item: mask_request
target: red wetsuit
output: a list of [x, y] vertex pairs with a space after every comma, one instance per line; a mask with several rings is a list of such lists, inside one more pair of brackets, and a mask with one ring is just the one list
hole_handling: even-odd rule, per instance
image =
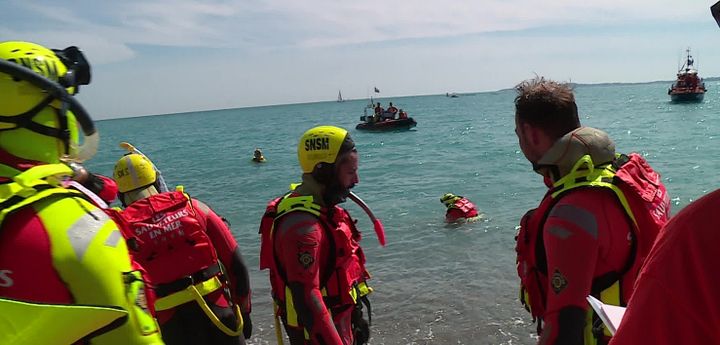
[[[276, 218], [276, 204], [280, 199], [275, 199], [269, 205], [261, 225], [262, 245], [273, 244], [261, 250], [261, 268], [270, 268], [270, 277], [276, 302], [291, 344], [351, 345], [355, 343], [366, 343], [369, 332], [358, 315], [360, 299], [365, 293], [357, 288], [364, 285], [369, 276], [364, 268], [365, 258], [359, 243], [361, 236], [349, 214], [343, 209], [336, 206], [331, 209], [332, 213], [318, 205], [313, 214], [308, 210], [283, 213]], [[287, 286], [292, 295], [292, 304], [288, 304]], [[294, 203], [293, 197], [282, 202]], [[310, 338], [305, 340], [305, 329]], [[358, 297], [351, 297], [353, 290]], [[282, 203], [277, 208], [285, 209]], [[328, 293], [325, 297], [321, 289]]]
[[720, 344], [720, 294], [720, 256], [717, 249], [720, 242], [720, 232], [717, 227], [720, 222], [720, 190], [717, 190], [690, 204], [670, 220], [657, 238], [655, 245], [645, 263], [636, 284], [636, 292], [630, 300], [618, 331], [611, 341], [610, 345], [651, 344]]
[[[293, 292], [294, 302], [301, 298], [304, 305], [296, 305], [301, 322], [309, 328], [311, 344], [352, 345], [351, 313], [353, 309], [349, 308], [342, 313], [331, 315], [324, 303], [320, 289], [321, 281], [321, 273], [329, 259], [329, 242], [326, 236], [326, 231], [317, 217], [305, 212], [292, 212], [279, 219], [276, 225], [277, 234], [274, 243], [278, 264], [286, 271], [288, 284]], [[298, 342], [293, 337], [293, 330], [288, 330], [288, 334], [291, 338], [292, 343]]]
[[[543, 317], [544, 324], [540, 344], [583, 344], [584, 315], [589, 307], [586, 298], [590, 293], [593, 279], [611, 271], [622, 271], [628, 260], [631, 248], [630, 236], [632, 229], [624, 210], [611, 190], [592, 188], [573, 190], [560, 199], [552, 209], [544, 225], [543, 237], [547, 260], [548, 282], [546, 297], [546, 312]], [[632, 282], [626, 282], [623, 287], [624, 296], [629, 296], [632, 290]]]
[[[293, 212], [282, 218], [276, 226], [277, 236], [274, 243], [279, 263], [286, 272], [288, 285], [292, 287], [294, 282], [301, 286], [301, 293], [293, 293], [295, 299], [302, 298], [305, 308], [298, 306], [298, 311], [306, 323], [313, 323], [310, 330], [311, 339], [314, 343], [321, 339], [327, 344], [344, 344], [330, 314], [322, 301], [322, 295], [320, 289], [320, 277], [321, 269], [329, 256], [329, 248], [323, 227], [317, 218], [307, 213]], [[352, 342], [344, 342], [349, 345]]]

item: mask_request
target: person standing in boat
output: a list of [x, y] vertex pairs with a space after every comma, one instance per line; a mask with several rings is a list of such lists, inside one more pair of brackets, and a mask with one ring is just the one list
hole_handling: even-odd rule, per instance
[[401, 109], [399, 110], [399, 114], [398, 118], [401, 119], [407, 119], [408, 117], [408, 116], [407, 112], [403, 111], [403, 109]]
[[384, 110], [382, 107], [380, 102], [377, 102], [377, 104], [375, 108], [374, 109], [374, 116], [372, 117], [372, 121], [368, 121], [370, 122], [374, 122], [375, 123], [380, 121], [382, 116], [384, 112]]
[[396, 115], [398, 112], [398, 108], [395, 107], [391, 101], [384, 115], [385, 118], [388, 119], [395, 119]]
[[384, 111], [383, 107], [382, 107], [380, 102], [377, 102], [377, 103], [374, 109], [374, 113], [377, 117], [378, 116], [382, 115]]
[[586, 297], [591, 294], [607, 304], [625, 305], [633, 293], [633, 287], [640, 268], [658, 233], [669, 217], [670, 208], [669, 197], [657, 173], [637, 154], [626, 155], [616, 154], [614, 144], [605, 132], [589, 127], [581, 127], [573, 90], [567, 85], [537, 77], [517, 85], [515, 128], [521, 150], [536, 172], [543, 176], [548, 191], [538, 207], [529, 211], [523, 216], [516, 240], [517, 268], [521, 283], [521, 301], [538, 322], [539, 344], [586, 344], [596, 341], [607, 342], [610, 334], [602, 327], [595, 327], [598, 319], [588, 305]]

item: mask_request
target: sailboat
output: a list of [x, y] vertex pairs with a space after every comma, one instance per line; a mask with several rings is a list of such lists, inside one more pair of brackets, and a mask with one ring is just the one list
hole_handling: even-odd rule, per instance
[[338, 94], [337, 102], [344, 102], [343, 98], [342, 97], [341, 92], [339, 89]]

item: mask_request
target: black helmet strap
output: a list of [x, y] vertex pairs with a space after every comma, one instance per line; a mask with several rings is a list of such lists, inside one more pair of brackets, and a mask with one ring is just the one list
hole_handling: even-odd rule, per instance
[[[42, 102], [48, 101], [47, 105], [54, 99], [60, 100], [63, 104], [63, 114], [68, 110], [73, 112], [84, 133], [88, 136], [94, 134], [96, 131], [94, 124], [90, 116], [81, 104], [72, 96], [59, 84], [36, 73], [30, 69], [0, 58], [0, 73], [5, 73], [15, 78], [26, 81], [47, 92], [50, 99]], [[9, 121], [7, 119], [12, 117], [5, 117], [4, 121]], [[36, 105], [31, 111], [37, 107]], [[42, 109], [41, 107], [36, 113]]]
[[69, 153], [70, 141], [70, 132], [68, 126], [68, 121], [67, 117], [68, 105], [66, 102], [62, 102], [62, 109], [54, 109], [58, 118], [59, 128], [50, 127], [38, 123], [32, 120], [41, 110], [50, 105], [55, 98], [49, 95], [31, 109], [19, 115], [3, 117], [1, 121], [7, 123], [14, 123], [17, 127], [5, 129], [1, 130], [10, 130], [18, 128], [24, 128], [43, 135], [54, 137], [63, 141], [65, 153]]

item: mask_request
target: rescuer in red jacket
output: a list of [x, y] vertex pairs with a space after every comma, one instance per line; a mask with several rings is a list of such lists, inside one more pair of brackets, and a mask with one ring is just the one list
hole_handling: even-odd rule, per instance
[[588, 306], [586, 297], [591, 294], [608, 304], [625, 305], [632, 294], [635, 278], [660, 229], [667, 221], [670, 207], [669, 198], [658, 174], [637, 154], [624, 155], [616, 154], [614, 144], [604, 131], [580, 126], [574, 95], [570, 86], [541, 78], [536, 78], [517, 85], [515, 128], [521, 150], [536, 172], [543, 176], [548, 191], [538, 207], [528, 212], [522, 220], [516, 243], [518, 273], [521, 280], [521, 301], [538, 322], [539, 344], [586, 344], [593, 341], [607, 342], [610, 333], [598, 326], [597, 317]]
[[446, 216], [446, 222], [450, 223], [463, 222], [472, 222], [478, 220], [480, 216], [476, 207], [470, 200], [462, 196], [458, 196], [451, 193], [445, 193], [439, 200], [447, 207]]
[[370, 314], [368, 295], [371, 291], [366, 282], [369, 276], [365, 268], [365, 257], [360, 246], [361, 235], [349, 213], [338, 205], [348, 197], [351, 189], [358, 181], [358, 155], [353, 142], [346, 130], [332, 126], [319, 126], [306, 131], [299, 141], [298, 156], [303, 173], [301, 184], [283, 196], [271, 201], [262, 220], [260, 231], [262, 238], [260, 264], [261, 269], [269, 269], [273, 297], [277, 306], [277, 315], [282, 321], [291, 344], [359, 345], [367, 343], [369, 336], [369, 321], [363, 317], [363, 304], [367, 309], [368, 318]]
[[113, 177], [117, 183], [120, 201], [126, 208], [121, 212], [111, 213], [130, 244], [134, 258], [147, 272], [153, 285], [156, 298], [154, 306], [162, 332], [163, 340], [168, 344], [245, 344], [244, 338], [250, 338], [252, 327], [250, 320], [250, 286], [248, 272], [237, 244], [224, 220], [205, 204], [192, 198], [181, 190], [159, 193], [155, 185], [158, 179], [152, 163], [143, 155], [135, 153], [123, 156], [115, 165]]

